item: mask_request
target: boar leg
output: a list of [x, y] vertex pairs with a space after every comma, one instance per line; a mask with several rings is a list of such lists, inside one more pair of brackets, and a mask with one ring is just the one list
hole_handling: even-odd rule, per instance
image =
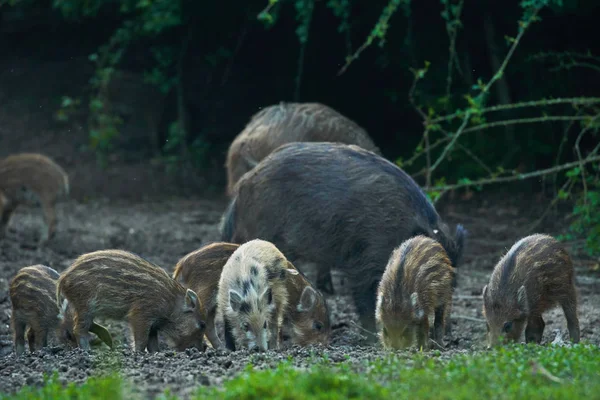
[[533, 315], [528, 318], [526, 327], [525, 332], [525, 337], [526, 343], [535, 343], [540, 344], [542, 340], [543, 334], [545, 327], [545, 323], [541, 315]]
[[86, 308], [85, 310], [77, 311], [74, 317], [74, 335], [77, 339], [77, 342], [80, 348], [84, 350], [90, 350], [90, 339], [89, 330], [93, 322], [93, 316], [89, 315]]
[[362, 328], [366, 331], [372, 333], [367, 335], [367, 343], [376, 343], [378, 340], [376, 323], [374, 313], [376, 306], [376, 283], [370, 287], [366, 287], [360, 283], [364, 282], [364, 277], [355, 276], [349, 275], [349, 281], [352, 285], [351, 290], [352, 290], [353, 298], [357, 313], [359, 316]]
[[429, 346], [429, 322], [427, 316], [425, 316], [416, 328], [418, 349], [428, 350]]
[[43, 213], [44, 211], [45, 228], [42, 232], [40, 239], [40, 243], [43, 244], [50, 240], [54, 235], [56, 224], [56, 217], [55, 202], [53, 201], [43, 200], [42, 203]]
[[223, 348], [223, 344], [219, 338], [217, 332], [215, 321], [215, 315], [208, 315], [207, 322], [207, 327], [205, 333], [206, 336], [209, 341], [214, 349], [219, 349]]
[[434, 320], [433, 339], [438, 345], [443, 346], [443, 341], [444, 331], [450, 324], [446, 324], [447, 318], [448, 313], [449, 315], [448, 306], [443, 305], [435, 309], [434, 316]]
[[236, 346], [235, 345], [235, 340], [232, 333], [232, 330], [230, 322], [225, 317], [224, 321], [224, 325], [225, 343], [226, 348], [232, 351], [235, 351]]
[[30, 352], [34, 352], [36, 348], [35, 341], [36, 343], [36, 338], [35, 331], [31, 328], [26, 331], [26, 335]]
[[573, 288], [571, 296], [563, 301], [561, 305], [567, 321], [567, 325], [569, 332], [570, 340], [574, 343], [579, 343], [580, 339], [580, 331], [579, 320], [577, 314], [577, 302], [575, 293], [575, 289]]
[[12, 319], [13, 333], [13, 338], [15, 346], [15, 351], [17, 355], [23, 354], [25, 350], [25, 332], [26, 324], [16, 320], [13, 313]]
[[150, 353], [158, 352], [159, 350], [159, 345], [158, 334], [157, 330], [153, 329], [149, 332], [149, 337], [147, 345], [148, 351]]
[[6, 233], [10, 219], [12, 215], [12, 214], [16, 208], [14, 205], [10, 204], [2, 209], [0, 208], [1, 213], [0, 218], [0, 238], [5, 237]]
[[34, 347], [35, 351], [37, 351], [47, 346], [48, 331], [44, 329], [40, 329], [35, 332], [34, 343]]
[[324, 293], [329, 294], [334, 294], [334, 289], [332, 279], [331, 271], [329, 267], [324, 266], [320, 264], [317, 264], [317, 272], [316, 285], [319, 290]]
[[152, 329], [150, 324], [138, 318], [132, 318], [130, 321], [130, 325], [133, 338], [133, 347], [136, 352], [144, 352], [148, 346]]

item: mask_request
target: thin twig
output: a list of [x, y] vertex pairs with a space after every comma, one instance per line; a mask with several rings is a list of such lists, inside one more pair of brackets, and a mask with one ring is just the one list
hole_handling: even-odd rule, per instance
[[580, 170], [584, 192], [583, 198], [586, 205], [587, 205], [587, 184], [585, 174], [585, 170], [581, 153], [579, 145], [582, 138], [585, 133], [590, 129], [593, 124], [600, 116], [599, 114], [592, 119], [584, 129], [582, 129], [577, 138], [574, 146], [576, 153], [578, 157]]
[[231, 73], [232, 68], [237, 55], [238, 55], [243, 43], [246, 36], [248, 30], [249, 20], [250, 19], [246, 18], [239, 35], [237, 40], [236, 45], [223, 74], [220, 86], [224, 86], [228, 80]]
[[[503, 104], [484, 108], [478, 111], [478, 113], [482, 114], [499, 111], [510, 110], [521, 108], [547, 106], [562, 104], [583, 105], [595, 104], [600, 103], [600, 98], [596, 97], [580, 97], [578, 98], [569, 98], [547, 99], [507, 104]], [[462, 114], [453, 114], [436, 118], [429, 121], [430, 124], [434, 124], [459, 118]]]
[[[555, 161], [555, 165], [558, 165], [560, 162], [560, 157], [562, 154], [563, 149], [568, 139], [568, 134], [571, 128], [574, 124], [576, 120], [571, 120], [568, 125], [566, 129], [564, 130], [562, 139], [558, 149], [557, 154]], [[556, 193], [556, 189], [558, 174], [554, 174], [553, 184], [553, 188]], [[576, 115], [578, 116], [582, 113], [582, 109], [579, 109]]]
[[[456, 40], [458, 32], [458, 28], [456, 27], [460, 22], [460, 14], [461, 14], [464, 1], [460, 0], [457, 6], [456, 16], [453, 20], [446, 23], [446, 28], [449, 39], [449, 51], [448, 68], [446, 84], [446, 96], [449, 100], [451, 91], [452, 79], [453, 65], [455, 64], [456, 56]], [[445, 11], [450, 19], [450, 2], [445, 2]]]
[[378, 334], [370, 331], [364, 328], [360, 325], [358, 324], [354, 321], [350, 321], [350, 323], [358, 328], [363, 331], [376, 337], [378, 337]]
[[[542, 176], [559, 171], [572, 168], [579, 165], [579, 161], [575, 161], [550, 168], [509, 177], [491, 178], [487, 178], [471, 182], [468, 182], [450, 185], [438, 186], [425, 188], [426, 191], [431, 191], [450, 190], [458, 188], [476, 186], [480, 186], [495, 183], [502, 183], [528, 179], [534, 177]], [[600, 161], [600, 156], [596, 156], [594, 157], [588, 157], [584, 160], [584, 164], [597, 161]]]
[[484, 319], [467, 316], [461, 315], [451, 315], [451, 319], [460, 319], [469, 320], [469, 321], [485, 323], [487, 321]]
[[493, 122], [474, 126], [469, 128], [464, 129], [462, 133], [466, 133], [488, 129], [489, 129], [501, 126], [515, 125], [536, 123], [543, 122], [568, 121], [577, 121], [589, 119], [589, 116], [544, 116], [542, 117], [525, 118], [497, 121]]
[[[528, 227], [526, 231], [530, 233], [534, 232], [543, 221], [546, 217], [550, 211], [556, 204], [560, 198], [558, 194], [557, 194], [541, 216]], [[573, 181], [570, 177], [562, 186], [558, 193], [566, 189], [567, 186], [569, 186], [568, 191], [570, 191], [574, 183], [574, 179]]]
[[452, 297], [456, 298], [454, 299], [463, 300], [481, 300], [483, 299], [482, 295], [457, 295]]

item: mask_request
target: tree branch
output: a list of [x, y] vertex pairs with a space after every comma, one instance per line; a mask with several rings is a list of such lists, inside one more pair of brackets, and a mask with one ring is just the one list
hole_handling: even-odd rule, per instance
[[[527, 179], [545, 175], [559, 171], [569, 169], [580, 165], [580, 161], [575, 161], [550, 168], [531, 172], [514, 176], [498, 178], [488, 178], [470, 182], [458, 183], [458, 184], [429, 187], [424, 188], [425, 191], [445, 191], [459, 188], [477, 186], [498, 183], [502, 183]], [[588, 157], [583, 160], [583, 164], [587, 164], [591, 162], [600, 161], [600, 156], [596, 156], [592, 157]]]

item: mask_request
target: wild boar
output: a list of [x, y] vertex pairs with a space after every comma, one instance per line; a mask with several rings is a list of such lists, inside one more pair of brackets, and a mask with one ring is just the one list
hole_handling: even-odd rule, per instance
[[[239, 248], [238, 244], [216, 242], [204, 246], [186, 255], [179, 260], [175, 267], [173, 278], [185, 286], [194, 290], [198, 295], [201, 302], [206, 308], [207, 324], [206, 337], [214, 348], [220, 348], [224, 347], [217, 334], [215, 323], [217, 304], [218, 285], [223, 267], [234, 252]], [[299, 270], [297, 275], [289, 275], [286, 281], [286, 288], [288, 292], [288, 306], [284, 313], [283, 329], [290, 329], [292, 343], [303, 346], [315, 343], [328, 343], [331, 328], [329, 314], [326, 302], [321, 293], [314, 289], [311, 284]], [[293, 264], [288, 262], [288, 269], [296, 269]]]
[[279, 104], [266, 107], [252, 116], [243, 130], [233, 141], [227, 153], [226, 165], [228, 180], [227, 193], [231, 195], [236, 182], [247, 172], [274, 150], [281, 145], [292, 142], [337, 142], [357, 145], [380, 155], [380, 150], [373, 142], [366, 131], [356, 123], [325, 104], [311, 102], [303, 103], [290, 103], [280, 102]]
[[285, 284], [288, 276], [298, 274], [297, 270], [288, 268], [288, 262], [284, 255], [271, 243], [256, 239], [245, 243], [235, 250], [224, 266], [218, 283], [217, 306], [217, 315], [224, 320], [225, 340], [225, 345], [228, 349], [233, 350], [244, 348], [263, 351], [279, 347], [280, 335], [284, 311], [288, 304], [288, 295]]
[[455, 272], [444, 248], [437, 241], [422, 235], [407, 240], [393, 251], [378, 287], [376, 309], [376, 319], [381, 343], [385, 348], [398, 349], [408, 347], [417, 339], [418, 347], [429, 349], [429, 316], [434, 315], [433, 339], [439, 346], [443, 346], [443, 336], [447, 316], [451, 313], [453, 291], [452, 282]]
[[221, 220], [221, 241], [240, 243], [258, 237], [274, 243], [293, 264], [299, 259], [316, 264], [318, 270], [317, 289], [329, 293], [333, 292], [330, 269], [338, 269], [346, 275], [363, 328], [373, 332], [376, 328], [374, 315], [377, 286], [392, 251], [406, 239], [420, 234], [437, 239], [447, 252], [453, 267], [459, 266], [466, 231], [459, 223], [453, 236], [421, 189], [411, 177], [395, 165], [374, 153], [353, 145], [333, 143], [292, 143], [281, 146], [240, 179], [230, 203]]
[[519, 341], [525, 327], [525, 342], [541, 343], [545, 323], [541, 314], [558, 305], [562, 306], [566, 319], [571, 341], [577, 344], [581, 338], [577, 310], [577, 297], [574, 268], [569, 254], [557, 240], [551, 236], [543, 234], [534, 234], [518, 240], [495, 266], [488, 283], [483, 289], [483, 313], [486, 318], [488, 346], [493, 347], [501, 343], [501, 337], [510, 341]]
[[120, 250], [100, 250], [79, 256], [68, 269], [64, 271], [58, 281], [57, 290], [57, 299], [66, 298], [73, 307], [74, 317], [74, 335], [80, 348], [90, 349], [88, 332], [95, 316], [113, 319], [122, 319], [127, 318], [131, 328], [133, 347], [135, 351], [142, 352], [146, 349], [150, 352], [159, 351], [158, 332], [164, 334], [170, 345], [180, 351], [193, 346], [204, 351], [203, 339], [205, 327], [205, 319], [201, 305], [195, 292], [185, 288], [173, 279], [161, 268], [135, 254]]
[[65, 199], [69, 196], [69, 181], [68, 176], [62, 168], [49, 158], [41, 154], [29, 153], [23, 153], [9, 156], [0, 160], [0, 237], [4, 237], [11, 216], [19, 204], [40, 204], [43, 210], [45, 226], [40, 236], [39, 243], [43, 244], [53, 237], [56, 229], [56, 214], [55, 207], [58, 200]]
[[[59, 275], [57, 271], [44, 265], [39, 264], [22, 268], [10, 282], [9, 295], [12, 306], [11, 324], [16, 355], [22, 354], [25, 349], [25, 337], [27, 337], [30, 352], [36, 351], [48, 345], [48, 338], [53, 336], [60, 345], [74, 346], [72, 312], [66, 301], [61, 304], [60, 310], [55, 297], [56, 285]], [[112, 339], [106, 328], [95, 323], [90, 329], [95, 333], [108, 345], [112, 347]]]

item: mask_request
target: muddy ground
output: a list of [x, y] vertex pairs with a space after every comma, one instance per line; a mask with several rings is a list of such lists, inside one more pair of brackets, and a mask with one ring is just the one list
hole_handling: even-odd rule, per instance
[[[345, 293], [328, 298], [334, 328], [331, 346], [324, 348], [297, 348], [257, 355], [241, 352], [228, 354], [210, 349], [204, 354], [194, 351], [175, 353], [167, 349], [156, 355], [132, 354], [127, 346], [127, 327], [121, 323], [107, 324], [119, 342], [117, 350], [111, 353], [106, 347], [99, 347], [90, 354], [79, 351], [65, 351], [56, 347], [15, 359], [9, 327], [10, 305], [7, 293], [8, 280], [23, 266], [38, 263], [45, 263], [60, 271], [67, 267], [70, 261], [81, 253], [106, 248], [122, 248], [136, 252], [171, 271], [178, 258], [208, 241], [218, 240], [218, 221], [225, 204], [224, 200], [176, 199], [148, 202], [99, 200], [86, 202], [70, 201], [59, 205], [60, 223], [56, 238], [47, 249], [39, 250], [34, 246], [41, 224], [40, 210], [23, 208], [16, 213], [10, 227], [7, 239], [0, 243], [0, 391], [14, 391], [23, 385], [40, 384], [44, 373], [57, 372], [65, 382], [80, 381], [91, 375], [105, 371], [118, 370], [136, 383], [135, 387], [146, 395], [155, 395], [169, 387], [174, 394], [187, 395], [198, 385], [216, 385], [240, 371], [251, 360], [254, 365], [269, 367], [291, 355], [298, 365], [311, 364], [315, 355], [327, 354], [331, 361], [343, 361], [348, 355], [353, 363], [379, 356], [384, 352], [376, 347], [360, 347], [363, 331], [353, 323], [356, 319], [352, 302]], [[470, 231], [470, 238], [460, 273], [453, 311], [453, 332], [446, 339], [449, 354], [482, 349], [485, 325], [476, 319], [482, 318], [479, 295], [494, 264], [502, 252], [520, 237], [520, 229], [532, 220], [531, 210], [520, 209], [514, 204], [480, 204], [470, 203], [446, 208], [448, 221], [461, 220]], [[575, 258], [581, 295], [580, 315], [582, 339], [600, 344], [600, 281], [589, 273], [589, 261]], [[566, 323], [559, 309], [547, 313], [545, 341], [552, 341], [559, 330], [566, 335]], [[336, 274], [335, 285], [337, 291], [344, 293], [341, 277]]]
[[[128, 348], [128, 331], [125, 323], [113, 322], [106, 323], [118, 342], [117, 350], [112, 352], [102, 345], [89, 354], [78, 350], [66, 351], [58, 347], [50, 347], [37, 353], [15, 358], [9, 324], [11, 311], [7, 290], [9, 281], [21, 267], [42, 262], [62, 272], [74, 258], [85, 252], [108, 248], [120, 248], [136, 252], [170, 271], [180, 257], [207, 242], [218, 239], [217, 224], [227, 202], [220, 194], [224, 190], [213, 183], [222, 180], [222, 173], [212, 171], [202, 175], [167, 175], [158, 165], [129, 157], [112, 157], [108, 169], [100, 169], [91, 153], [81, 150], [87, 139], [84, 128], [76, 122], [66, 126], [55, 126], [51, 119], [52, 101], [44, 102], [47, 97], [33, 93], [29, 95], [31, 107], [25, 108], [11, 100], [24, 97], [12, 96], [0, 90], [0, 157], [19, 151], [44, 152], [64, 166], [71, 178], [72, 195], [70, 201], [59, 204], [59, 223], [56, 237], [46, 249], [36, 249], [35, 245], [42, 222], [40, 209], [20, 207], [14, 216], [6, 239], [0, 242], [0, 392], [12, 392], [25, 385], [41, 385], [44, 373], [57, 372], [63, 382], [79, 382], [97, 373], [117, 371], [133, 381], [140, 394], [151, 397], [169, 388], [172, 393], [186, 397], [199, 385], [218, 385], [243, 369], [248, 362], [260, 367], [269, 367], [291, 356], [298, 366], [308, 365], [325, 353], [332, 362], [348, 360], [357, 363], [385, 354], [376, 346], [362, 346], [363, 331], [355, 323], [354, 306], [345, 292], [339, 275], [334, 273], [335, 295], [328, 298], [334, 330], [329, 347], [299, 348], [261, 354], [189, 351], [177, 353], [165, 349], [154, 355], [133, 354]], [[466, 200], [458, 196], [438, 208], [442, 217], [452, 224], [463, 223], [470, 233], [454, 299], [452, 318], [452, 334], [445, 338], [447, 347], [443, 356], [476, 351], [484, 347], [485, 325], [482, 321], [480, 293], [499, 257], [519, 238], [529, 233], [526, 228], [541, 215], [550, 199], [530, 193], [517, 196], [500, 193], [489, 193]], [[581, 299], [580, 308], [581, 339], [600, 345], [600, 276], [590, 268], [599, 260], [590, 260], [573, 252]], [[559, 331], [566, 335], [566, 324], [561, 311], [557, 309], [547, 314], [544, 343], [552, 342]], [[568, 224], [568, 208], [551, 215], [535, 230], [554, 234], [563, 233]], [[9, 83], [18, 84], [9, 72], [21, 70], [3, 64], [0, 75], [0, 87], [6, 89]], [[48, 92], [61, 93], [59, 89], [49, 88]]]

